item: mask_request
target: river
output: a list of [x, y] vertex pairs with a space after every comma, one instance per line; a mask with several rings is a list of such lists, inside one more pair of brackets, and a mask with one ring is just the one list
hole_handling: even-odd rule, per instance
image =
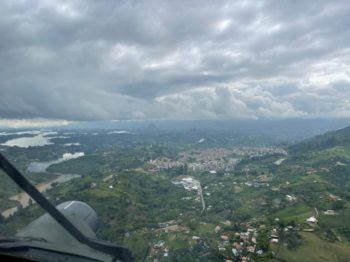
[[[56, 178], [50, 181], [38, 184], [36, 187], [37, 188], [39, 192], [44, 192], [47, 190], [52, 188], [54, 184], [58, 184], [62, 183], [67, 182], [72, 179], [81, 177], [81, 175], [73, 174], [57, 174], [60, 175]], [[23, 192], [17, 194], [10, 197], [9, 200], [13, 200], [18, 202], [22, 207], [23, 208], [25, 208], [29, 206], [31, 197], [27, 194], [27, 193]], [[18, 207], [16, 206], [11, 208], [4, 210], [1, 214], [5, 219], [13, 215], [18, 211]], [[32, 199], [33, 203], [35, 202]]]
[[[43, 172], [47, 172], [46, 170], [49, 166], [63, 162], [72, 159], [74, 159], [85, 155], [82, 151], [77, 153], [67, 153], [63, 154], [62, 158], [55, 160], [44, 162], [33, 162], [29, 164], [28, 169], [27, 167], [28, 172], [35, 172], [39, 173]], [[44, 192], [47, 190], [52, 188], [54, 184], [58, 184], [70, 181], [72, 179], [81, 177], [81, 175], [73, 174], [68, 174], [52, 173], [59, 176], [54, 179], [47, 182], [45, 182], [35, 185], [39, 192]], [[17, 201], [22, 208], [25, 208], [29, 206], [31, 198], [27, 193], [23, 192], [17, 194], [10, 197], [9, 200]], [[15, 214], [18, 210], [18, 206], [14, 206], [16, 207], [9, 208], [1, 212], [1, 214], [5, 219]]]

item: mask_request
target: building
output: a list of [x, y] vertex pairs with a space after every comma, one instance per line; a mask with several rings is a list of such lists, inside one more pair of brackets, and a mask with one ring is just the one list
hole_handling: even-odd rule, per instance
[[334, 210], [327, 210], [323, 212], [325, 215], [335, 215], [336, 214]]
[[319, 221], [313, 216], [310, 217], [305, 220], [309, 223], [315, 224]]

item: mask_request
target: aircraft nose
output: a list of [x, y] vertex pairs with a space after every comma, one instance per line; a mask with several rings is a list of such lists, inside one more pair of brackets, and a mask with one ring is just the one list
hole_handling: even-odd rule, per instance
[[75, 201], [70, 201], [64, 202], [58, 205], [57, 207], [63, 214], [71, 216], [77, 216], [81, 219], [85, 221], [95, 233], [98, 228], [98, 223], [99, 225], [98, 217], [96, 212], [92, 207], [85, 203], [80, 201], [77, 201], [73, 200]]

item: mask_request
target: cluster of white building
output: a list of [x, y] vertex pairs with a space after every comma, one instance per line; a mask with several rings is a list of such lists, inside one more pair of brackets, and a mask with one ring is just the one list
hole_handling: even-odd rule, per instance
[[206, 149], [198, 151], [188, 151], [180, 153], [178, 159], [174, 160], [167, 158], [162, 158], [150, 160], [149, 163], [155, 166], [159, 169], [168, 169], [172, 168], [188, 166], [188, 168], [194, 171], [208, 171], [213, 170], [217, 171], [219, 170], [228, 171], [233, 170], [239, 161], [241, 157], [250, 156], [248, 157], [262, 156], [268, 154], [280, 154], [285, 155], [288, 153], [284, 150], [279, 148], [271, 147], [242, 147], [232, 149], [218, 148]]

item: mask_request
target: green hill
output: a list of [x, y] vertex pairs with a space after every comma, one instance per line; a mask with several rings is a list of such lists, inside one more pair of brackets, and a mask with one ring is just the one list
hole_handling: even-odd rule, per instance
[[348, 127], [334, 131], [331, 131], [326, 133], [322, 135], [317, 136], [310, 139], [305, 140], [305, 141], [294, 144], [289, 147], [290, 152], [294, 153], [299, 152], [303, 152], [317, 150], [321, 150], [330, 148], [338, 146], [346, 147], [350, 147], [350, 126], [348, 126]]

